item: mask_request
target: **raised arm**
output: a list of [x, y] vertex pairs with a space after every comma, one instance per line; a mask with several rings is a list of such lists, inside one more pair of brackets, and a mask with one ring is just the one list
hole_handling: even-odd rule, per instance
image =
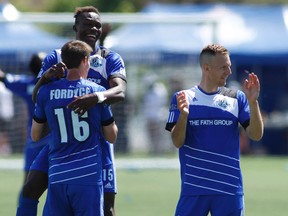
[[54, 79], [59, 79], [63, 77], [65, 72], [65, 65], [63, 62], [59, 62], [51, 67], [46, 71], [44, 73], [41, 77], [37, 82], [34, 87], [32, 95], [32, 99], [35, 104], [36, 101], [36, 97], [40, 87], [45, 84], [53, 80]]
[[[106, 103], [111, 104], [119, 102], [124, 100], [125, 99], [126, 85], [126, 81], [118, 77], [116, 77], [109, 80], [109, 84], [111, 88], [105, 91], [103, 91], [103, 95], [102, 95], [105, 100]], [[84, 114], [85, 112], [94, 106], [99, 102], [100, 103], [104, 101], [100, 100], [100, 102], [97, 94], [88, 94], [80, 97], [76, 97], [74, 101], [69, 104], [68, 107], [69, 108], [73, 110], [80, 115]]]
[[176, 97], [177, 97], [177, 104], [179, 111], [180, 109], [180, 114], [178, 119], [174, 127], [172, 128], [171, 133], [172, 140], [175, 147], [180, 148], [184, 143], [186, 135], [187, 120], [189, 113], [189, 105], [186, 98], [185, 92], [181, 91]]
[[258, 141], [262, 138], [264, 129], [264, 126], [259, 106], [258, 101], [258, 99], [260, 91], [260, 84], [257, 76], [253, 73], [249, 74], [249, 79], [244, 81], [243, 90], [247, 98], [249, 104], [250, 110], [250, 123], [248, 127], [246, 129], [247, 134], [250, 139]]

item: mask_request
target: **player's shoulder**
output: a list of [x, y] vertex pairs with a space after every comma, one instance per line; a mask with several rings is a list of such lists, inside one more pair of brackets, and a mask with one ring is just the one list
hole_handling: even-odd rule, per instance
[[107, 58], [110, 53], [110, 55], [113, 54], [113, 51], [103, 46], [99, 46], [97, 50], [97, 53], [104, 58]]
[[115, 51], [110, 49], [103, 46], [99, 46], [98, 51], [98, 53], [101, 53], [101, 56], [104, 58], [109, 59], [122, 58], [119, 53], [118, 53]]
[[44, 64], [46, 62], [51, 62], [56, 63], [60, 61], [61, 61], [61, 49], [56, 49], [54, 50], [48, 54], [46, 56], [44, 60]]
[[84, 86], [92, 88], [93, 93], [94, 92], [107, 90], [104, 88], [104, 87], [92, 81], [85, 79], [81, 79], [82, 85], [86, 85]]
[[37, 94], [37, 99], [40, 98], [44, 98], [48, 95], [47, 93], [51, 87], [51, 83], [47, 83], [47, 84], [40, 86], [40, 87]]
[[228, 87], [222, 87], [219, 92], [220, 95], [221, 93], [221, 95], [233, 98], [237, 98], [237, 96], [240, 91], [236, 89], [226, 88]]

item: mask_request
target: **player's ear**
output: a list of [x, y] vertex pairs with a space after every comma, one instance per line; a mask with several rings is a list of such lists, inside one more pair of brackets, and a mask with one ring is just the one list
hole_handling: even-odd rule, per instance
[[76, 25], [73, 25], [73, 31], [77, 32], [77, 30]]
[[210, 65], [209, 65], [205, 63], [203, 66], [204, 70], [205, 71], [209, 71], [210, 69]]

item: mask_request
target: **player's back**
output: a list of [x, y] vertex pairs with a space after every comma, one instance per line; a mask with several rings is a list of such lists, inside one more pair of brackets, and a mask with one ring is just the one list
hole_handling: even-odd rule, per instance
[[75, 96], [80, 96], [97, 91], [103, 91], [104, 88], [84, 79], [73, 81], [69, 81], [65, 79], [60, 80], [43, 86], [39, 91], [39, 95], [37, 96], [37, 100], [45, 113], [51, 132], [52, 137], [49, 154], [49, 183], [65, 183], [90, 184], [101, 183], [100, 179], [101, 171], [101, 153], [100, 148], [101, 126], [102, 118], [104, 110], [102, 105], [98, 105], [93, 108], [80, 117], [71, 110], [66, 107], [72, 100], [73, 102]]

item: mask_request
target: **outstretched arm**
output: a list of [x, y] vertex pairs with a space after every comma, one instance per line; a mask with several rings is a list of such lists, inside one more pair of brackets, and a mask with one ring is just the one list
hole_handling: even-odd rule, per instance
[[64, 63], [62, 62], [60, 62], [54, 65], [46, 71], [44, 73], [35, 85], [33, 91], [32, 95], [32, 99], [35, 104], [36, 100], [36, 97], [39, 89], [42, 85], [47, 83], [51, 81], [51, 79], [59, 79], [63, 77], [64, 75], [65, 69], [66, 67]]
[[250, 123], [246, 130], [249, 138], [257, 141], [261, 139], [263, 135], [264, 127], [264, 126], [259, 106], [258, 101], [259, 94], [260, 92], [260, 83], [257, 76], [253, 73], [249, 73], [249, 79], [244, 81], [244, 83], [243, 90], [247, 98], [249, 104], [250, 110]]
[[[103, 95], [106, 103], [111, 104], [119, 102], [124, 100], [125, 99], [126, 85], [126, 81], [120, 78], [116, 77], [109, 80], [110, 89], [103, 91]], [[75, 97], [75, 100], [71, 102], [68, 106], [68, 108], [72, 109], [76, 114], [82, 115], [88, 110], [94, 106], [99, 102], [103, 102], [104, 101], [99, 101], [98, 95], [96, 94], [88, 94], [79, 97]]]

